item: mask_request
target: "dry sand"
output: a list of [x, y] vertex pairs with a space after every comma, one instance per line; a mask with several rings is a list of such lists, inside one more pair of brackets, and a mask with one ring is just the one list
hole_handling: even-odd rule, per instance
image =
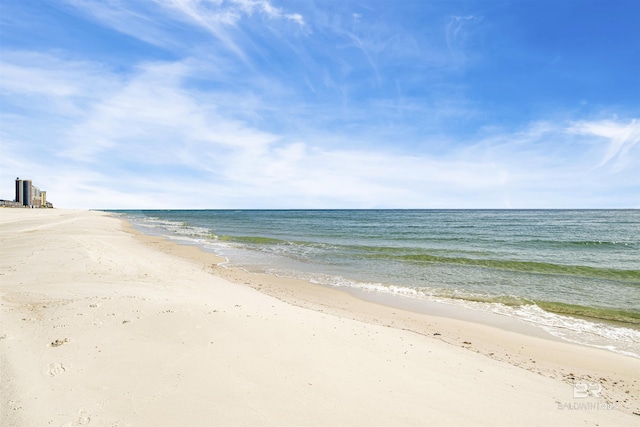
[[[125, 222], [101, 212], [54, 210], [0, 209], [0, 375], [0, 424], [4, 426], [89, 425], [110, 426], [305, 425], [564, 425], [640, 425], [640, 360], [605, 351], [551, 340], [503, 327], [417, 313], [363, 301], [347, 293], [307, 283], [221, 268], [213, 255], [134, 232]], [[602, 385], [602, 397], [574, 398], [573, 384], [580, 379]]]

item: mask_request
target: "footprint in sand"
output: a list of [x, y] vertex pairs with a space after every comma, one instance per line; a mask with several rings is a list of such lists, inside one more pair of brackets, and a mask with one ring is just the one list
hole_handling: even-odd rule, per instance
[[91, 419], [90, 415], [85, 411], [81, 409], [78, 413], [78, 417], [73, 421], [70, 421], [62, 425], [61, 427], [72, 427], [76, 426], [87, 425], [90, 423]]
[[90, 423], [91, 419], [89, 414], [85, 411], [80, 411], [78, 416], [78, 420], [77, 421], [78, 425], [86, 425]]
[[63, 373], [67, 370], [66, 369], [61, 363], [50, 363], [48, 366], [48, 372], [51, 377], [54, 377]]
[[54, 341], [50, 343], [50, 347], [58, 347], [63, 345], [69, 342], [69, 339], [67, 338], [63, 338], [65, 339], [57, 339]]

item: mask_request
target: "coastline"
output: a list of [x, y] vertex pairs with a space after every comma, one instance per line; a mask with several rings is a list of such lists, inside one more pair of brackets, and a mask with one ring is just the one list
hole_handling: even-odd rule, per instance
[[[197, 246], [228, 259], [224, 266], [300, 279], [351, 292], [365, 299], [384, 299], [383, 303], [425, 312], [441, 312], [445, 317], [458, 312], [457, 307], [513, 318], [566, 341], [608, 350], [640, 359], [640, 330], [637, 291], [640, 271], [632, 254], [636, 250], [631, 215], [602, 210], [579, 212], [570, 210], [505, 212], [457, 210], [360, 210], [348, 211], [324, 210], [258, 211], [200, 210], [193, 211], [168, 210], [164, 211], [112, 211], [143, 233], [164, 237], [181, 244]], [[578, 225], [582, 231], [578, 240], [570, 230]], [[474, 316], [491, 324], [494, 317]], [[608, 221], [614, 224], [609, 229], [602, 226]]]
[[[62, 211], [46, 214], [23, 212], [8, 214], [0, 209], [2, 248], [2, 373], [2, 424], [19, 425], [58, 423], [129, 425], [273, 425], [372, 425], [436, 423], [450, 425], [561, 423], [567, 425], [632, 423], [640, 412], [640, 363], [637, 359], [495, 326], [414, 312], [363, 300], [347, 292], [307, 282], [220, 267], [223, 259], [194, 247], [139, 233], [123, 220], [101, 212]], [[580, 381], [602, 384], [602, 399], [573, 399], [573, 383]], [[561, 405], [586, 403], [615, 405], [619, 410], [579, 410]]]
[[[133, 234], [136, 238], [161, 250], [200, 263], [214, 273], [237, 284], [248, 286], [287, 303], [307, 309], [386, 327], [406, 330], [481, 354], [488, 357], [526, 370], [571, 384], [581, 380], [588, 381], [603, 378], [609, 383], [609, 400], [640, 414], [640, 405], [627, 407], [630, 395], [640, 397], [640, 360], [589, 346], [568, 342], [520, 320], [488, 312], [482, 312], [463, 307], [399, 296], [393, 301], [393, 295], [342, 288], [336, 288], [299, 279], [276, 276], [264, 273], [253, 273], [237, 268], [227, 268], [221, 265], [227, 260], [197, 246], [184, 245], [160, 236], [147, 235], [137, 230], [128, 221], [124, 220], [127, 231]], [[633, 392], [625, 393], [629, 388], [620, 380], [624, 373], [636, 374]]]

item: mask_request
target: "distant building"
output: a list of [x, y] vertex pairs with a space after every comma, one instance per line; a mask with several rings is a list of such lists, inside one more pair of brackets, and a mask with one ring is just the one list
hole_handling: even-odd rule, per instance
[[24, 207], [21, 203], [13, 201], [5, 200], [0, 200], [0, 207], [23, 208], [21, 207]]
[[20, 178], [16, 178], [16, 196], [15, 201], [22, 204], [24, 206], [33, 206], [32, 196], [33, 198], [33, 186], [31, 180], [21, 180]]
[[23, 195], [23, 181], [18, 178], [16, 178], [15, 185], [15, 197], [14, 201], [19, 204], [23, 205], [24, 198]]
[[[52, 209], [53, 205], [46, 200], [46, 191], [41, 191], [38, 187], [34, 186], [31, 180], [23, 180], [19, 178], [16, 178], [15, 185], [15, 199], [12, 206], [21, 206], [41, 208], [47, 207]], [[8, 206], [7, 204], [3, 204], [3, 206]]]

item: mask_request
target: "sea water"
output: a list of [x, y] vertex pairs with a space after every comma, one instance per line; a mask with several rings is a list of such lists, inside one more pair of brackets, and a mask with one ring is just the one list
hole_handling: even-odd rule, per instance
[[226, 258], [229, 265], [248, 270], [304, 279], [331, 286], [361, 289], [459, 305], [513, 317], [541, 328], [558, 337], [640, 358], [640, 210], [192, 210], [163, 210], [159, 211], [116, 211], [145, 233], [160, 235], [188, 244], [194, 244]]

